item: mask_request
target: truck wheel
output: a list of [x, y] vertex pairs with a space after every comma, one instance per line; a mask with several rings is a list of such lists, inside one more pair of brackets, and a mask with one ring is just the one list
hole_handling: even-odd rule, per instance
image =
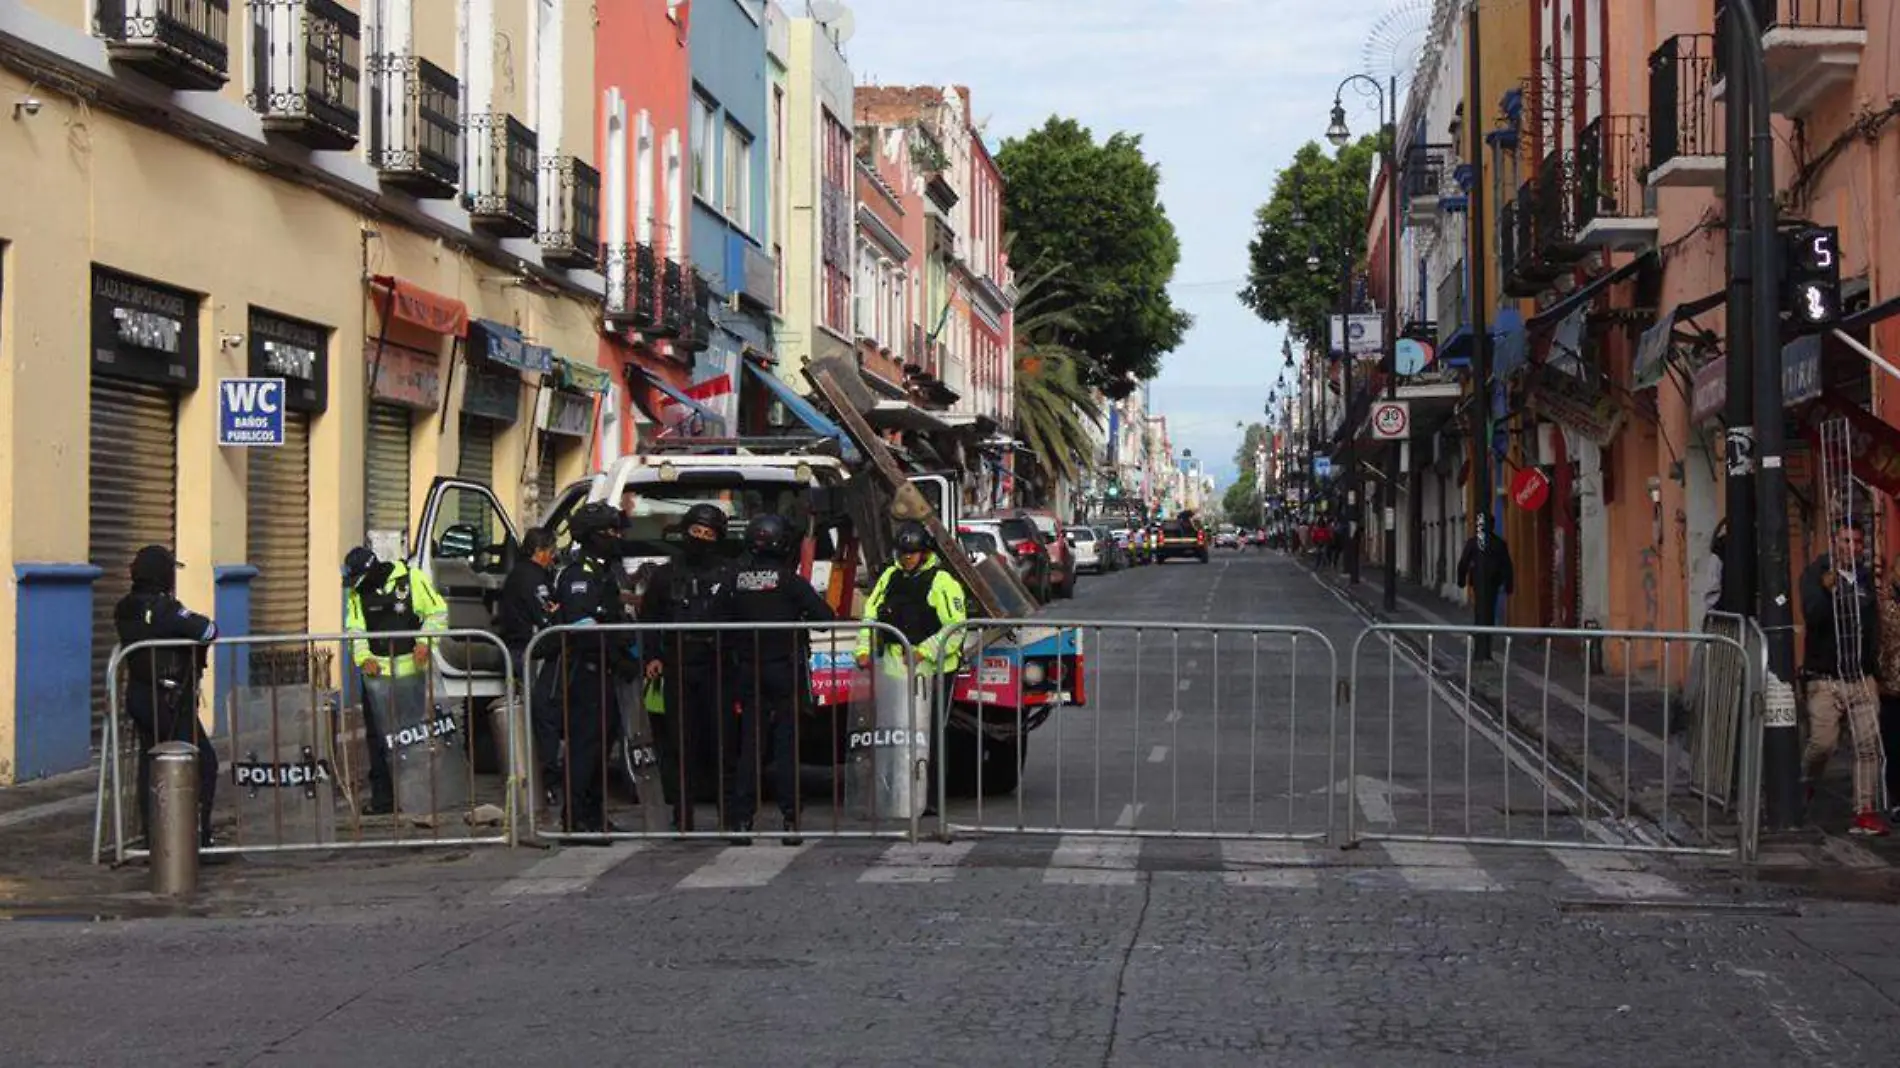
[[1027, 736], [1023, 735], [1013, 740], [999, 741], [986, 736], [981, 739], [983, 758], [981, 787], [984, 796], [1004, 796], [1016, 791], [1020, 782], [1021, 772], [1026, 762]]
[[1076, 575], [1072, 574], [1068, 582], [1056, 588], [1055, 593], [1058, 598], [1063, 599], [1070, 599], [1074, 597], [1077, 583], [1077, 579]]
[[1198, 554], [1198, 559], [1200, 563], [1205, 564], [1210, 561], [1210, 554], [1204, 550]]

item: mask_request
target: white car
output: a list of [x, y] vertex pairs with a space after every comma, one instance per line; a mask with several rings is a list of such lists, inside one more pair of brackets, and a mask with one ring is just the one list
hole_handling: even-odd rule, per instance
[[1086, 527], [1071, 527], [1067, 529], [1067, 538], [1073, 553], [1075, 570], [1079, 573], [1084, 571], [1099, 574], [1104, 572], [1104, 563], [1100, 544], [1093, 529]]

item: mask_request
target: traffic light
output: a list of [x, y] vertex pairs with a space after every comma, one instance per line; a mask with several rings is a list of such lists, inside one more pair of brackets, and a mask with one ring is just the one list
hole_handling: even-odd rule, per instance
[[1107, 490], [1107, 496], [1111, 499], [1119, 499], [1121, 491], [1119, 485], [1110, 485]]
[[1784, 277], [1782, 306], [1796, 324], [1809, 328], [1827, 327], [1841, 318], [1839, 230], [1833, 227], [1802, 226], [1781, 232]]

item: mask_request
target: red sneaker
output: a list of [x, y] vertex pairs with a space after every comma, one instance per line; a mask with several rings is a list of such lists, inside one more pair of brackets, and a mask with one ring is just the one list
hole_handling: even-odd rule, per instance
[[1872, 809], [1858, 814], [1848, 829], [1849, 835], [1872, 837], [1886, 837], [1892, 832], [1886, 820]]

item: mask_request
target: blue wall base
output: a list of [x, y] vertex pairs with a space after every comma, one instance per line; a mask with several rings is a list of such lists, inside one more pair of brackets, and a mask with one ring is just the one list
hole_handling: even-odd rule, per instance
[[14, 751], [0, 754], [0, 780], [24, 781], [84, 768], [90, 763], [92, 732], [91, 689], [93, 584], [104, 572], [91, 564], [16, 564], [17, 601], [14, 704]]

